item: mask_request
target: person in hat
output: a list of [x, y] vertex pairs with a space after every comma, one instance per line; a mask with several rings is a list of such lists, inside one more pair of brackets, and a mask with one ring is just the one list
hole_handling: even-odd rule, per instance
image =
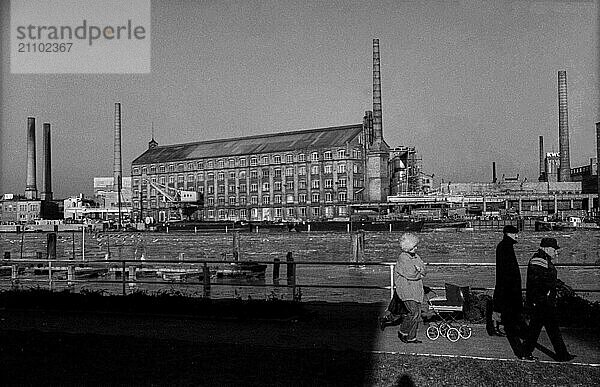
[[[522, 297], [521, 276], [514, 248], [514, 246], [517, 242], [518, 229], [512, 225], [508, 225], [503, 228], [503, 239], [498, 244], [496, 250], [496, 281], [493, 298], [493, 311], [500, 316], [494, 320], [500, 320], [504, 326], [506, 336], [515, 355], [520, 358], [523, 354], [522, 342], [520, 336], [520, 329], [522, 320], [523, 304]], [[488, 322], [488, 334], [493, 335], [503, 335], [495, 326], [490, 327]]]
[[575, 357], [568, 352], [559, 329], [556, 313], [556, 299], [558, 282], [556, 269], [552, 260], [558, 256], [559, 247], [556, 238], [542, 238], [540, 247], [530, 260], [527, 269], [526, 298], [526, 304], [530, 310], [530, 318], [529, 331], [523, 345], [523, 357], [529, 359], [535, 359], [532, 354], [543, 326], [545, 328], [556, 353], [555, 360], [560, 361], [570, 361]]
[[402, 251], [396, 262], [395, 271], [395, 280], [396, 290], [400, 299], [403, 301], [408, 311], [399, 328], [398, 336], [402, 342], [409, 343], [422, 343], [417, 338], [418, 325], [421, 319], [421, 304], [424, 298], [424, 292], [422, 279], [425, 275], [425, 264], [416, 252], [419, 238], [413, 234], [408, 233], [401, 235], [400, 242], [400, 247]]

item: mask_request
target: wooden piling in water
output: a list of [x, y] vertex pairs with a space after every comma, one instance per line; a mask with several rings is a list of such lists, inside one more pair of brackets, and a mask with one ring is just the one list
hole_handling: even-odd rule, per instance
[[364, 254], [365, 234], [363, 230], [359, 230], [352, 234], [352, 255], [353, 253], [352, 261], [357, 262], [364, 262]]
[[235, 231], [233, 234], [233, 257], [234, 261], [239, 261], [240, 259], [240, 248], [239, 231]]
[[47, 234], [46, 258], [49, 259], [56, 259], [56, 252], [57, 238], [57, 234], [54, 232]]
[[4, 259], [6, 260], [10, 260], [11, 253], [9, 252], [11, 251], [5, 251], [4, 254]]
[[126, 283], [125, 276], [126, 266], [124, 260], [122, 263], [122, 295], [125, 296], [126, 294]]

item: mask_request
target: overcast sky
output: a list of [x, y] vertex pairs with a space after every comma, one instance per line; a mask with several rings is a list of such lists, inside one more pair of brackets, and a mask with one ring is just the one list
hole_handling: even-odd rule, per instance
[[42, 189], [41, 122], [53, 123], [53, 189], [56, 198], [83, 192], [90, 195], [94, 176], [112, 176], [113, 114], [115, 101], [123, 104], [123, 160], [125, 175], [129, 175], [131, 161], [146, 150], [154, 121], [155, 137], [160, 145], [360, 123], [365, 110], [372, 110], [372, 38], [380, 38], [384, 137], [390, 146], [415, 146], [423, 160], [424, 172], [436, 174], [436, 181], [491, 181], [491, 162], [496, 161], [498, 175], [519, 176], [534, 180], [538, 177], [538, 136], [543, 135], [547, 150], [558, 149], [557, 71], [567, 70], [571, 166], [586, 165], [595, 154], [595, 122], [600, 121], [599, 78], [599, 1], [289, 1], [152, 1], [152, 72], [144, 75], [12, 75], [7, 53], [10, 23], [8, 1], [1, 0], [2, 61], [0, 107], [0, 192], [24, 193], [26, 177], [26, 116], [38, 118], [38, 191]]

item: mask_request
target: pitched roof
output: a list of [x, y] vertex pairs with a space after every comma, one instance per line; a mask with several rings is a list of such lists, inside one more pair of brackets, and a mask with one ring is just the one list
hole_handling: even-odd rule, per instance
[[133, 161], [132, 164], [146, 164], [198, 159], [203, 158], [266, 153], [292, 151], [300, 149], [313, 149], [343, 146], [362, 132], [363, 124], [354, 124], [345, 126], [322, 128], [298, 131], [225, 139], [205, 141], [190, 143], [160, 146], [147, 150]]

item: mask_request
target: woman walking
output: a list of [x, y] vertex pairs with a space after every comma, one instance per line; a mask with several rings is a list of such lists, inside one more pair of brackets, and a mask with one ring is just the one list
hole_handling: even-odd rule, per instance
[[395, 280], [396, 290], [400, 298], [404, 303], [409, 312], [400, 326], [398, 333], [400, 340], [406, 343], [422, 343], [417, 338], [418, 325], [421, 320], [421, 306], [424, 296], [423, 284], [422, 279], [425, 275], [425, 264], [416, 253], [419, 238], [412, 234], [407, 233], [402, 235], [400, 239], [400, 246], [402, 251], [396, 262], [395, 271]]

